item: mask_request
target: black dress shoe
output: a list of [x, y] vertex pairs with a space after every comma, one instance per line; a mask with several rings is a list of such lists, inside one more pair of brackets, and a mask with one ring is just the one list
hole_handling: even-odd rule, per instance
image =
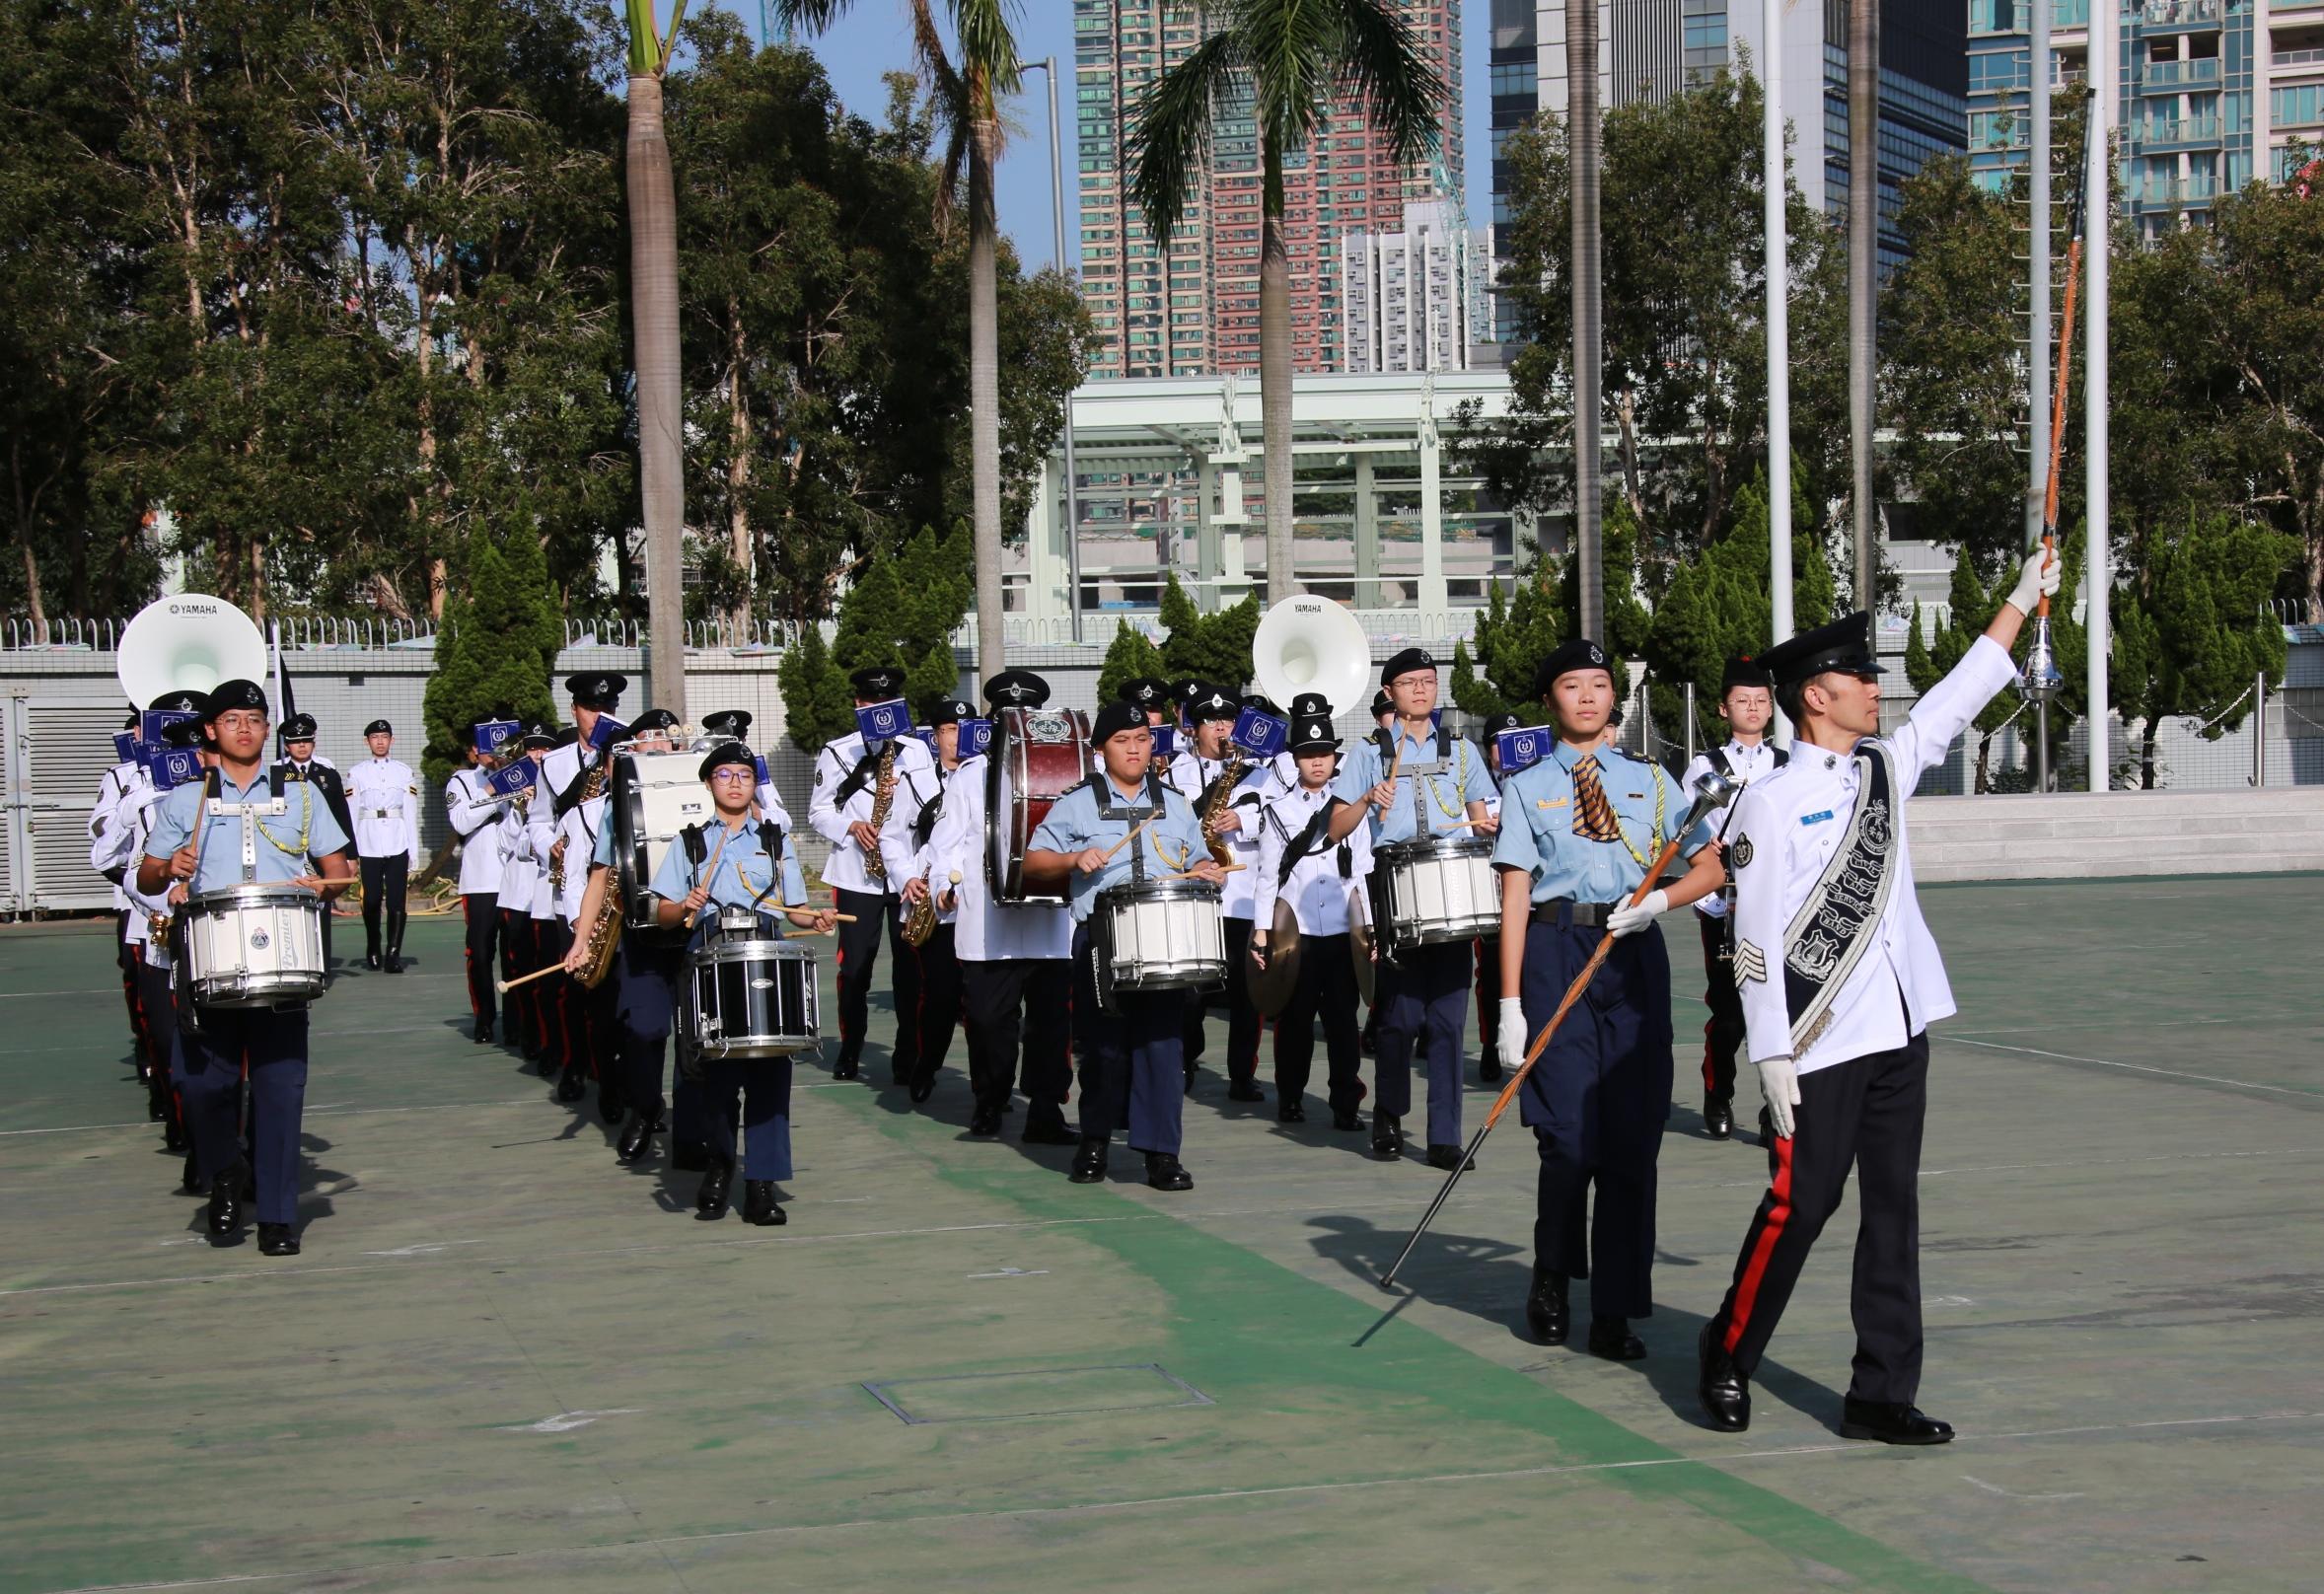
[[1497, 1084], [1503, 1079], [1503, 1070], [1494, 1051], [1492, 1042], [1485, 1042], [1486, 1055], [1481, 1059], [1479, 1074], [1481, 1082], [1488, 1084]]
[[659, 1125], [659, 1118], [650, 1118], [642, 1114], [631, 1114], [617, 1143], [617, 1160], [625, 1164], [634, 1163], [645, 1154]]
[[561, 1074], [555, 1094], [558, 1102], [571, 1103], [581, 1101], [586, 1093], [586, 1079], [579, 1069], [568, 1069]]
[[[1462, 1147], [1451, 1144], [1430, 1144], [1427, 1150], [1427, 1160], [1431, 1167], [1447, 1171], [1462, 1166]], [[1474, 1171], [1476, 1164], [1473, 1159], [1467, 1162], [1465, 1171]]]
[[1334, 1107], [1333, 1112], [1333, 1127], [1337, 1130], [1346, 1132], [1360, 1131], [1364, 1126], [1362, 1118], [1358, 1109]]
[[474, 1045], [489, 1045], [495, 1043], [495, 1023], [489, 1019], [481, 1019], [476, 1022], [472, 1039]]
[[379, 971], [382, 967], [380, 955], [376, 950], [367, 953], [364, 962], [366, 969], [372, 971]]
[[391, 949], [385, 958], [385, 972], [392, 974], [399, 974], [403, 972], [404, 964], [399, 949]]
[[1107, 1176], [1109, 1143], [1106, 1139], [1085, 1137], [1081, 1140], [1069, 1174], [1069, 1181], [1078, 1184], [1094, 1184], [1103, 1182]]
[[1934, 1445], [1948, 1442], [1955, 1436], [1951, 1424], [1929, 1418], [1909, 1403], [1880, 1403], [1861, 1401], [1852, 1395], [1846, 1398], [1840, 1431], [1846, 1438], [1874, 1440], [1895, 1445]]
[[974, 1110], [969, 1125], [969, 1131], [972, 1135], [984, 1136], [996, 1135], [1001, 1127], [1001, 1115], [996, 1108], [980, 1105]]
[[909, 1080], [908, 1091], [909, 1100], [915, 1104], [925, 1103], [931, 1098], [937, 1082], [937, 1071], [931, 1070], [916, 1074]]
[[189, 1138], [182, 1124], [174, 1116], [164, 1120], [165, 1139], [165, 1150], [174, 1153], [186, 1151], [189, 1147]]
[[1195, 1094], [1197, 1077], [1198, 1070], [1198, 1065], [1191, 1062], [1185, 1065], [1185, 1075], [1184, 1094], [1191, 1096]]
[[245, 1220], [244, 1173], [239, 1164], [221, 1174], [213, 1181], [207, 1215], [207, 1229], [212, 1239], [222, 1241], [237, 1237]]
[[1647, 1350], [1641, 1339], [1631, 1332], [1627, 1319], [1619, 1317], [1593, 1317], [1587, 1340], [1588, 1353], [1603, 1359], [1621, 1362], [1640, 1360], [1646, 1356]]
[[1561, 1345], [1566, 1341], [1569, 1331], [1569, 1314], [1566, 1275], [1548, 1270], [1537, 1264], [1533, 1270], [1532, 1282], [1525, 1305], [1527, 1324], [1537, 1342], [1547, 1345]]
[[286, 1257], [300, 1255], [301, 1245], [293, 1225], [281, 1223], [261, 1223], [257, 1226], [258, 1248], [261, 1255], [272, 1257]]
[[1193, 1189], [1194, 1181], [1175, 1155], [1149, 1152], [1146, 1156], [1146, 1184], [1157, 1191], [1180, 1192]]
[[708, 1144], [696, 1141], [674, 1142], [671, 1158], [671, 1166], [674, 1171], [706, 1172], [713, 1166], [715, 1160]]
[[1021, 1143], [1035, 1145], [1078, 1145], [1081, 1138], [1077, 1130], [1060, 1117], [1053, 1115], [1049, 1117], [1035, 1116], [1030, 1118], [1020, 1136]]
[[181, 1187], [183, 1194], [190, 1195], [198, 1194], [199, 1188], [197, 1169], [193, 1152], [189, 1147], [185, 1154], [182, 1168]]
[[1715, 1337], [1716, 1319], [1706, 1323], [1699, 1337], [1699, 1372], [1698, 1393], [1703, 1412], [1710, 1426], [1722, 1432], [1741, 1432], [1748, 1428], [1750, 1417], [1750, 1396], [1748, 1380]]
[[1372, 1153], [1377, 1160], [1398, 1160], [1403, 1154], [1400, 1119], [1384, 1113], [1377, 1113], [1373, 1119], [1371, 1145]]
[[842, 1060], [835, 1065], [833, 1077], [835, 1081], [851, 1081], [861, 1078], [861, 1070], [859, 1060]]
[[1706, 1132], [1713, 1139], [1725, 1140], [1732, 1135], [1734, 1123], [1730, 1097], [1707, 1096], [1703, 1111]]
[[747, 1224], [758, 1226], [779, 1226], [787, 1223], [787, 1214], [776, 1199], [773, 1181], [751, 1180], [745, 1182], [745, 1196], [743, 1219]]
[[1297, 1099], [1285, 1097], [1278, 1104], [1277, 1122], [1288, 1123], [1305, 1123], [1306, 1117], [1303, 1104]]
[[1263, 1088], [1250, 1081], [1237, 1081], [1230, 1084], [1228, 1092], [1228, 1099], [1235, 1102], [1256, 1103], [1267, 1101], [1267, 1097]]
[[733, 1170], [731, 1161], [713, 1158], [698, 1189], [695, 1203], [698, 1220], [714, 1221], [724, 1217], [728, 1209]]

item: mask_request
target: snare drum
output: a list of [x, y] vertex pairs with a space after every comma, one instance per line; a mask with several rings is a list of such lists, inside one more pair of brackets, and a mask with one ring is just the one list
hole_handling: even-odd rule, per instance
[[690, 956], [680, 1021], [699, 1054], [707, 1058], [750, 1058], [783, 1056], [819, 1047], [817, 957], [812, 949], [784, 940], [719, 937]]
[[1423, 945], [1465, 942], [1498, 933], [1501, 919], [1498, 885], [1490, 864], [1493, 843], [1480, 836], [1449, 835], [1381, 845], [1373, 852], [1378, 915], [1375, 933], [1390, 950], [1405, 950]]
[[323, 906], [318, 894], [297, 885], [247, 883], [195, 894], [184, 907], [186, 958], [184, 977], [196, 1004], [224, 1008], [287, 1007], [312, 1000], [324, 993]]
[[1091, 916], [1094, 943], [1099, 953], [1100, 988], [1104, 993], [1208, 987], [1223, 982], [1227, 973], [1219, 886], [1199, 880], [1178, 879], [1122, 884], [1100, 893]]

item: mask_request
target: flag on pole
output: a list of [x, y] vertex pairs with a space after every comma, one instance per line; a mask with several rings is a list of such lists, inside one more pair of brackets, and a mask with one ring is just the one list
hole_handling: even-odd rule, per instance
[[287, 739], [282, 736], [281, 729], [296, 712], [295, 702], [283, 659], [278, 620], [269, 620], [269, 629], [273, 668], [275, 708], [274, 723], [277, 728], [278, 757], [287, 757]]

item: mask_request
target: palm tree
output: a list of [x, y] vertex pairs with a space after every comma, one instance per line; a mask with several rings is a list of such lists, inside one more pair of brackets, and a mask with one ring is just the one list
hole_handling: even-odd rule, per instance
[[1603, 315], [1601, 205], [1602, 134], [1598, 87], [1598, 0], [1564, 0], [1564, 25], [1570, 186], [1571, 306], [1574, 494], [1574, 552], [1580, 634], [1603, 641], [1605, 605], [1603, 570], [1601, 475]]
[[[970, 284], [972, 497], [980, 676], [986, 680], [1006, 669], [1001, 517], [997, 322], [997, 229], [993, 179], [1003, 140], [999, 101], [1019, 88], [1022, 69], [1011, 25], [1012, 0], [945, 0], [962, 58], [957, 69], [946, 53], [930, 0], [907, 0], [915, 52], [950, 137], [936, 203], [939, 223], [949, 223], [965, 174], [968, 202], [968, 254]], [[821, 34], [845, 12], [851, 0], [777, 0], [776, 16], [787, 25]]]
[[1849, 0], [1848, 48], [1850, 178], [1848, 226], [1849, 378], [1852, 470], [1853, 600], [1859, 610], [1872, 608], [1877, 512], [1873, 484], [1874, 387], [1876, 358], [1877, 248], [1878, 0]]
[[1214, 24], [1209, 36], [1141, 93], [1127, 141], [1132, 198], [1164, 255], [1185, 212], [1188, 191], [1209, 173], [1214, 118], [1232, 94], [1247, 92], [1254, 104], [1263, 165], [1263, 237], [1261, 258], [1261, 365], [1267, 519], [1267, 596], [1273, 603], [1296, 592], [1292, 569], [1292, 388], [1288, 261], [1284, 231], [1284, 158], [1328, 130], [1333, 101], [1352, 96], [1369, 124], [1385, 135], [1399, 164], [1417, 163], [1435, 150], [1446, 88], [1394, 0], [1225, 0], [1207, 11]]
[[639, 438], [639, 471], [646, 548], [651, 702], [686, 721], [686, 703], [682, 544], [684, 513], [679, 308], [674, 180], [663, 117], [663, 80], [686, 0], [677, 0], [668, 36], [656, 33], [653, 0], [625, 0], [629, 36], [625, 181], [631, 236], [632, 315]]

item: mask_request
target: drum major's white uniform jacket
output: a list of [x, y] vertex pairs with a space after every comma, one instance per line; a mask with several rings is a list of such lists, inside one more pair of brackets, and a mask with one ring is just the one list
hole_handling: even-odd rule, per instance
[[[1872, 943], [1831, 1005], [1832, 1023], [1795, 1061], [1802, 1074], [1904, 1045], [1911, 1035], [1957, 1011], [1938, 950], [1917, 906], [1905, 810], [1921, 775], [1944, 758], [1951, 744], [2016, 672], [2007, 651], [1982, 636], [1950, 673], [1916, 703], [1907, 722], [1883, 741], [1892, 755], [1896, 786], [1894, 880]], [[1859, 780], [1851, 758], [1800, 743], [1785, 765], [1753, 780], [1739, 797], [1727, 840], [1736, 878], [1736, 968], [1747, 1026], [1749, 1053], [1755, 1061], [1792, 1054], [1791, 1026], [1782, 978], [1785, 928], [1817, 883], [1847, 830], [1857, 799]]]
[[344, 776], [348, 799], [355, 823], [355, 844], [360, 857], [387, 857], [402, 851], [414, 869], [419, 861], [417, 779], [408, 765], [395, 759], [367, 758], [353, 766]]
[[504, 866], [497, 830], [505, 806], [490, 803], [483, 772], [472, 767], [455, 771], [446, 784], [445, 795], [449, 823], [463, 842], [458, 886], [461, 895], [497, 895]]
[[[1233, 861], [1244, 866], [1239, 872], [1228, 874], [1221, 885], [1221, 912], [1227, 918], [1254, 919], [1259, 842], [1259, 816], [1264, 806], [1283, 792], [1271, 760], [1250, 764], [1230, 795], [1227, 804], [1241, 818], [1241, 830], [1226, 833]], [[1205, 759], [1189, 750], [1174, 757], [1167, 779], [1200, 813], [1203, 794], [1228, 766], [1226, 759]]]
[[[103, 840], [123, 799], [141, 791], [154, 790], [141, 765], [131, 761], [113, 764], [101, 778], [100, 791], [91, 813], [89, 831], [93, 843]], [[132, 907], [129, 891], [116, 884], [112, 889], [112, 909], [117, 913]]]
[[1301, 933], [1310, 936], [1345, 934], [1354, 923], [1368, 922], [1365, 883], [1373, 864], [1367, 827], [1359, 826], [1340, 844], [1321, 839], [1294, 865], [1287, 880], [1282, 879], [1281, 862], [1290, 845], [1333, 799], [1329, 784], [1318, 792], [1299, 787], [1267, 803], [1258, 826], [1255, 928], [1272, 931], [1278, 895], [1290, 903]]
[[944, 807], [930, 836], [927, 855], [933, 883], [940, 889], [956, 869], [961, 875], [954, 918], [956, 956], [968, 962], [992, 962], [1016, 959], [1068, 959], [1071, 955], [1072, 923], [1065, 906], [1012, 906], [994, 901], [986, 881], [985, 854], [987, 847], [985, 758], [981, 755], [964, 761], [949, 779]]
[[[1725, 757], [1727, 777], [1743, 786], [1772, 772], [1779, 766], [1775, 745], [1765, 740], [1753, 747], [1730, 739], [1721, 749]], [[1710, 755], [1707, 752], [1698, 756], [1685, 767], [1680, 784], [1691, 802], [1697, 781], [1713, 769]], [[1723, 892], [1714, 891], [1695, 903], [1695, 911], [1707, 918], [1724, 918], [1728, 910]]]
[[[849, 829], [855, 822], [869, 822], [876, 799], [877, 769], [870, 770], [842, 803], [836, 797], [865, 756], [865, 742], [859, 731], [826, 744], [817, 757], [808, 823], [832, 847], [822, 872], [826, 885], [859, 893], [895, 895], [905, 877], [893, 875], [884, 883], [872, 875]], [[898, 737], [897, 786], [891, 800], [891, 813], [905, 802], [906, 776], [915, 776], [923, 787], [932, 779], [933, 757], [917, 736]]]

